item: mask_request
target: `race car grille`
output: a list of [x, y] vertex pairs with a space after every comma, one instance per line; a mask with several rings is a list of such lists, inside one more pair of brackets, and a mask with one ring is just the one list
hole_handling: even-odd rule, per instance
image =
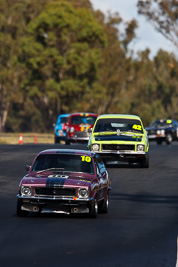
[[135, 151], [135, 145], [131, 145], [119, 144], [120, 145], [116, 144], [103, 144], [102, 146], [102, 150], [105, 151]]
[[148, 131], [149, 134], [156, 134], [157, 131], [153, 130]]
[[34, 191], [35, 191], [34, 194], [36, 196], [69, 196], [73, 197], [76, 196], [76, 189], [74, 188], [56, 188], [40, 187], [36, 187]]
[[79, 138], [82, 137], [89, 137], [89, 136], [88, 132], [82, 131], [84, 132], [75, 132], [75, 136]]

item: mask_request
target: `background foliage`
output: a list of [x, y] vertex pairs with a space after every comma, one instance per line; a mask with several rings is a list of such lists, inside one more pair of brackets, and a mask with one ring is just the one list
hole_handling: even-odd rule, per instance
[[[53, 124], [60, 113], [81, 112], [95, 112], [99, 114], [108, 113], [125, 113], [136, 114], [142, 117], [146, 126], [155, 118], [171, 118], [178, 119], [178, 61], [174, 55], [162, 50], [158, 51], [157, 55], [151, 60], [149, 56], [149, 50], [140, 51], [137, 56], [129, 49], [129, 45], [135, 37], [135, 30], [138, 26], [135, 20], [126, 22], [124, 33], [119, 31], [119, 26], [122, 20], [118, 13], [105, 15], [101, 11], [93, 9], [89, 0], [6, 0], [0, 0], [0, 131], [26, 131], [47, 132], [53, 129]], [[139, 13], [146, 16], [164, 34], [165, 27], [169, 38], [175, 44], [174, 24], [178, 22], [174, 15], [169, 12], [170, 5], [161, 5], [157, 7], [160, 12], [162, 7], [162, 17], [166, 22], [159, 27], [159, 16], [153, 18], [151, 1], [146, 1], [147, 5], [142, 1], [138, 1]], [[165, 24], [168, 20], [168, 14], [170, 15], [169, 24]], [[176, 1], [167, 1], [173, 4]], [[176, 10], [174, 5], [172, 12]]]

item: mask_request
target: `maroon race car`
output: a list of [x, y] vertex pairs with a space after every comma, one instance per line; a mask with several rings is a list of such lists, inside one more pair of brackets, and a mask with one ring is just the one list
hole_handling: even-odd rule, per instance
[[92, 217], [96, 217], [99, 211], [104, 213], [108, 213], [109, 195], [109, 190], [110, 190], [108, 174], [104, 164], [99, 156], [93, 152], [81, 150], [59, 149], [49, 149], [41, 152], [36, 156], [31, 166], [26, 165], [26, 169], [30, 172], [24, 176], [20, 183], [17, 198], [17, 216], [27, 216], [29, 212], [44, 213], [63, 213], [67, 214], [76, 213], [87, 213]]

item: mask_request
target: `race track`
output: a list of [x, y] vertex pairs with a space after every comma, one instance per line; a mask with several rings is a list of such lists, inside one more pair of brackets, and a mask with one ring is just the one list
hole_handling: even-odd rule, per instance
[[110, 194], [110, 205], [108, 214], [99, 214], [96, 220], [85, 216], [77, 216], [73, 217], [65, 215], [31, 215], [26, 218], [21, 218], [16, 216], [16, 197], [19, 183], [23, 175], [26, 174], [25, 167], [26, 164], [31, 164], [33, 159], [37, 152], [49, 148], [76, 148], [85, 149], [86, 145], [73, 145], [69, 146], [61, 145], [42, 145], [38, 144], [26, 145], [0, 145], [0, 257], [0, 267], [7, 267], [21, 266], [30, 267], [34, 266], [41, 267], [90, 267], [94, 266], [101, 267], [175, 267], [177, 258], [178, 214], [178, 141], [169, 146], [165, 144], [159, 146], [154, 143], [150, 143], [150, 169], [144, 169], [134, 166], [132, 168], [125, 164], [113, 165], [108, 165], [108, 170], [111, 181], [112, 190]]

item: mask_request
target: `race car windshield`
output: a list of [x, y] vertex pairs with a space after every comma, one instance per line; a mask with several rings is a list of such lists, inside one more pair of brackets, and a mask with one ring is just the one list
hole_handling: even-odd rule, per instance
[[81, 124], [92, 124], [92, 126], [95, 122], [96, 118], [95, 116], [72, 116], [71, 119], [71, 123], [72, 125]]
[[172, 121], [168, 121], [170, 120], [166, 121], [156, 121], [151, 124], [151, 127], [156, 128], [163, 128], [170, 127], [171, 124], [172, 126]]
[[122, 132], [136, 132], [143, 133], [143, 129], [140, 121], [135, 119], [130, 119], [114, 118], [110, 118], [108, 119], [99, 119], [96, 124], [94, 129], [94, 133], [109, 132], [117, 132], [117, 130], [120, 130]]
[[94, 174], [94, 170], [92, 161], [91, 157], [83, 155], [65, 154], [60, 153], [62, 154], [55, 153], [57, 154], [42, 154], [38, 156], [32, 168], [32, 171], [40, 172], [45, 171], [51, 171], [55, 170], [55, 171], [59, 170], [60, 173], [60, 171], [77, 172], [81, 172], [85, 173]]
[[60, 117], [59, 119], [58, 117], [57, 124], [67, 123], [68, 121], [68, 117]]

